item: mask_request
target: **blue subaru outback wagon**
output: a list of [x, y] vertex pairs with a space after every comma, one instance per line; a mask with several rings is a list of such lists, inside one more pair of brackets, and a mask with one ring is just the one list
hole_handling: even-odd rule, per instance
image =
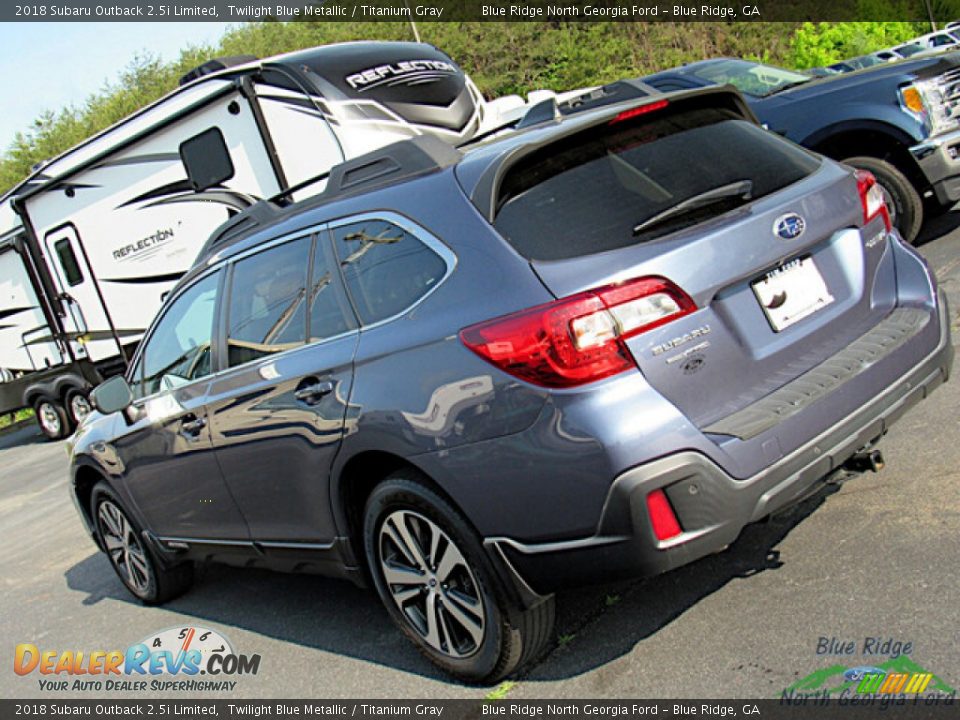
[[667, 571], [730, 545], [745, 526], [803, 498], [831, 473], [877, 457], [875, 446], [893, 422], [947, 378], [953, 358], [945, 305], [928, 265], [893, 230], [874, 177], [825, 159], [761, 129], [739, 95], [727, 87], [635, 98], [579, 113], [559, 114], [461, 150], [427, 137], [399, 143], [335, 167], [321, 196], [285, 207], [264, 201], [229, 222], [212, 237], [147, 332], [126, 374], [96, 388], [94, 412], [71, 440], [72, 495], [90, 532], [128, 589], [145, 603], [162, 603], [188, 588], [194, 562], [207, 560], [345, 577], [374, 587], [395, 623], [431, 661], [463, 680], [492, 682], [533, 659], [550, 637], [557, 588]]

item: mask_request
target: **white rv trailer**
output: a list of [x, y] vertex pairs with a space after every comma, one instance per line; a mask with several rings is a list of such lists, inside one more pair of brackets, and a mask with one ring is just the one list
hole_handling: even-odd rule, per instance
[[[89, 366], [82, 367], [70, 357], [52, 328], [56, 325], [48, 298], [39, 280], [39, 274], [27, 249], [26, 232], [7, 198], [0, 199], [0, 414], [9, 413], [35, 401], [36, 416], [42, 425], [59, 427], [68, 422], [66, 408], [72, 408], [72, 413], [78, 416], [90, 411], [85, 391], [98, 377]], [[57, 397], [57, 403], [50, 402], [46, 397]]]
[[[21, 375], [61, 364], [63, 360], [45, 318], [38, 294], [34, 286], [28, 267], [18, 249], [24, 238], [23, 227], [11, 207], [8, 200], [0, 204], [0, 380], [8, 382]], [[0, 403], [0, 413], [6, 411]]]
[[[89, 407], [78, 398], [77, 383], [85, 392], [102, 379], [123, 370], [129, 354], [179, 277], [187, 270], [214, 228], [256, 201], [286, 191], [296, 200], [321, 192], [326, 180], [316, 178], [338, 163], [396, 141], [428, 132], [458, 145], [521, 115], [525, 102], [515, 96], [486, 104], [471, 80], [442, 52], [426, 44], [358, 42], [325, 46], [260, 60], [251, 57], [215, 59], [186, 75], [177, 90], [45, 164], [17, 192], [12, 204], [22, 222], [22, 260], [36, 267], [35, 292], [48, 298], [50, 334], [38, 333], [40, 342], [29, 347], [34, 366], [61, 368], [71, 382], [48, 370], [44, 382], [33, 382], [18, 404], [37, 408], [42, 430], [51, 438], [66, 436]], [[198, 175], [212, 182], [196, 183]]]

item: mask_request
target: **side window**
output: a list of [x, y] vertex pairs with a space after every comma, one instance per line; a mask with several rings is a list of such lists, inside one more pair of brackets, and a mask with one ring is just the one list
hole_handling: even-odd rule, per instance
[[72, 287], [82, 283], [84, 278], [75, 254], [69, 239], [65, 238], [56, 242], [54, 246], [67, 284]]
[[346, 285], [362, 323], [371, 324], [402, 312], [433, 288], [446, 274], [446, 264], [440, 256], [415, 237], [396, 225], [382, 220], [369, 220], [338, 227], [333, 230], [336, 250], [339, 256]]
[[273, 353], [294, 348], [305, 343], [307, 270], [312, 238], [308, 236], [266, 250], [238, 261], [234, 267], [229, 306], [227, 339], [228, 353], [228, 365], [232, 367], [261, 358]]
[[356, 325], [353, 315], [334, 278], [335, 268], [331, 268], [324, 251], [328, 244], [327, 234], [325, 232], [316, 243], [309, 299], [309, 342], [316, 342], [336, 336], [353, 329]]
[[173, 388], [203, 377], [212, 373], [211, 348], [219, 273], [213, 273], [195, 284], [177, 297], [152, 332], [142, 353], [139, 367], [144, 368], [141, 392], [134, 387], [135, 396], [142, 397]]

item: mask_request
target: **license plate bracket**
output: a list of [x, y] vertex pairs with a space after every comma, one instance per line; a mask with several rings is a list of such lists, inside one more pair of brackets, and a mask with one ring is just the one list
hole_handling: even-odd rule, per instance
[[807, 317], [817, 312], [834, 301], [820, 272], [810, 255], [794, 259], [767, 273], [762, 277], [752, 282], [751, 287], [773, 331], [780, 332]]

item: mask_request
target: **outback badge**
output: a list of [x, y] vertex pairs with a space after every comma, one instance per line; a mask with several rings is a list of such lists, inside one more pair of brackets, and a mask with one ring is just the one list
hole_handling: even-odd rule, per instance
[[787, 213], [777, 218], [774, 223], [773, 228], [774, 233], [779, 237], [785, 240], [792, 240], [801, 236], [804, 232], [806, 228], [806, 221], [799, 215], [795, 213]]

